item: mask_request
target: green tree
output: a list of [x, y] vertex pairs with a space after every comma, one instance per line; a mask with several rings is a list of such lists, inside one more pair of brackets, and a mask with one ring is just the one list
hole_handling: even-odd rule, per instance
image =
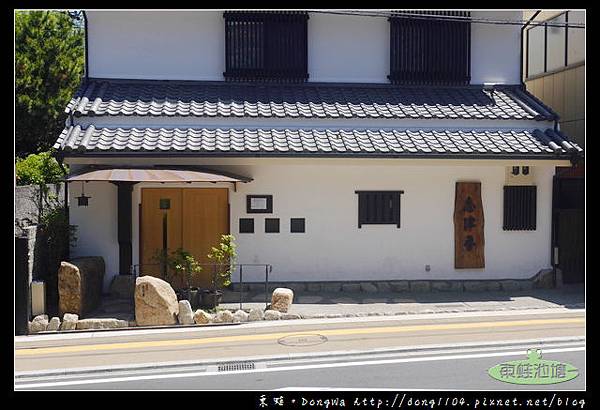
[[16, 154], [23, 157], [30, 153], [49, 150], [64, 128], [66, 116], [64, 110], [78, 86], [84, 71], [84, 32], [74, 13], [59, 11], [15, 11], [15, 18], [15, 132]]
[[[24, 159], [18, 158], [15, 165], [16, 171], [17, 185], [28, 185], [32, 184], [41, 185], [59, 183], [64, 175], [56, 159], [52, 157], [51, 152], [42, 152], [38, 154], [30, 154]], [[65, 164], [65, 171], [68, 172], [68, 169]]]

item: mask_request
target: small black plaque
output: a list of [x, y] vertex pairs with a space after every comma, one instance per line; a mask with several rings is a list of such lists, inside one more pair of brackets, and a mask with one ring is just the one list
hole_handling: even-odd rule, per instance
[[266, 218], [265, 221], [265, 233], [279, 233], [280, 231], [280, 222], [279, 218]]
[[240, 218], [239, 221], [239, 232], [242, 233], [254, 233], [254, 219], [252, 218]]
[[293, 233], [304, 233], [305, 231], [305, 218], [291, 218], [290, 221], [290, 232]]

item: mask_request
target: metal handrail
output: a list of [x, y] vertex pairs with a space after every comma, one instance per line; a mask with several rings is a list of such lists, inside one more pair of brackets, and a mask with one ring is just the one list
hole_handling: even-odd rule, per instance
[[[240, 288], [240, 310], [243, 309], [243, 295], [244, 291], [243, 284], [243, 271], [244, 267], [265, 267], [265, 309], [268, 305], [268, 291], [269, 275], [272, 271], [272, 264], [260, 264], [252, 263], [232, 264], [208, 263], [198, 263], [199, 266], [213, 266], [213, 278], [216, 276], [216, 272], [217, 266], [230, 266], [232, 270], [232, 274], [239, 266], [239, 281], [238, 281]], [[161, 266], [161, 263], [148, 263], [146, 264], [134, 264], [130, 266], [130, 274], [135, 278], [137, 278], [141, 272], [142, 267], [147, 266]], [[213, 280], [213, 290], [215, 285]]]

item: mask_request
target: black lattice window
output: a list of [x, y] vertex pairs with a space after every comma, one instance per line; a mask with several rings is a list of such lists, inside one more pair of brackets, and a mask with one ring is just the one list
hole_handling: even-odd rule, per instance
[[402, 11], [390, 17], [390, 73], [388, 77], [393, 83], [398, 84], [468, 85], [470, 81], [470, 42], [471, 33], [470, 12], [460, 11]]
[[307, 27], [308, 13], [304, 12], [295, 11], [291, 12], [225, 12], [226, 70], [224, 74], [226, 80], [243, 81], [249, 80], [268, 81], [302, 82], [308, 80], [307, 51]]
[[504, 207], [503, 230], [536, 230], [536, 186], [504, 186]]
[[400, 196], [404, 191], [355, 191], [358, 195], [358, 227], [361, 228], [363, 224], [393, 224], [400, 228]]

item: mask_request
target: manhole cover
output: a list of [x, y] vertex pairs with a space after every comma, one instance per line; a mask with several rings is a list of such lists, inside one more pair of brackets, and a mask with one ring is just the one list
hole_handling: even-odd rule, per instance
[[290, 346], [310, 346], [325, 343], [328, 339], [324, 336], [317, 334], [302, 334], [298, 335], [292, 335], [281, 338], [278, 341], [278, 343], [283, 345]]

